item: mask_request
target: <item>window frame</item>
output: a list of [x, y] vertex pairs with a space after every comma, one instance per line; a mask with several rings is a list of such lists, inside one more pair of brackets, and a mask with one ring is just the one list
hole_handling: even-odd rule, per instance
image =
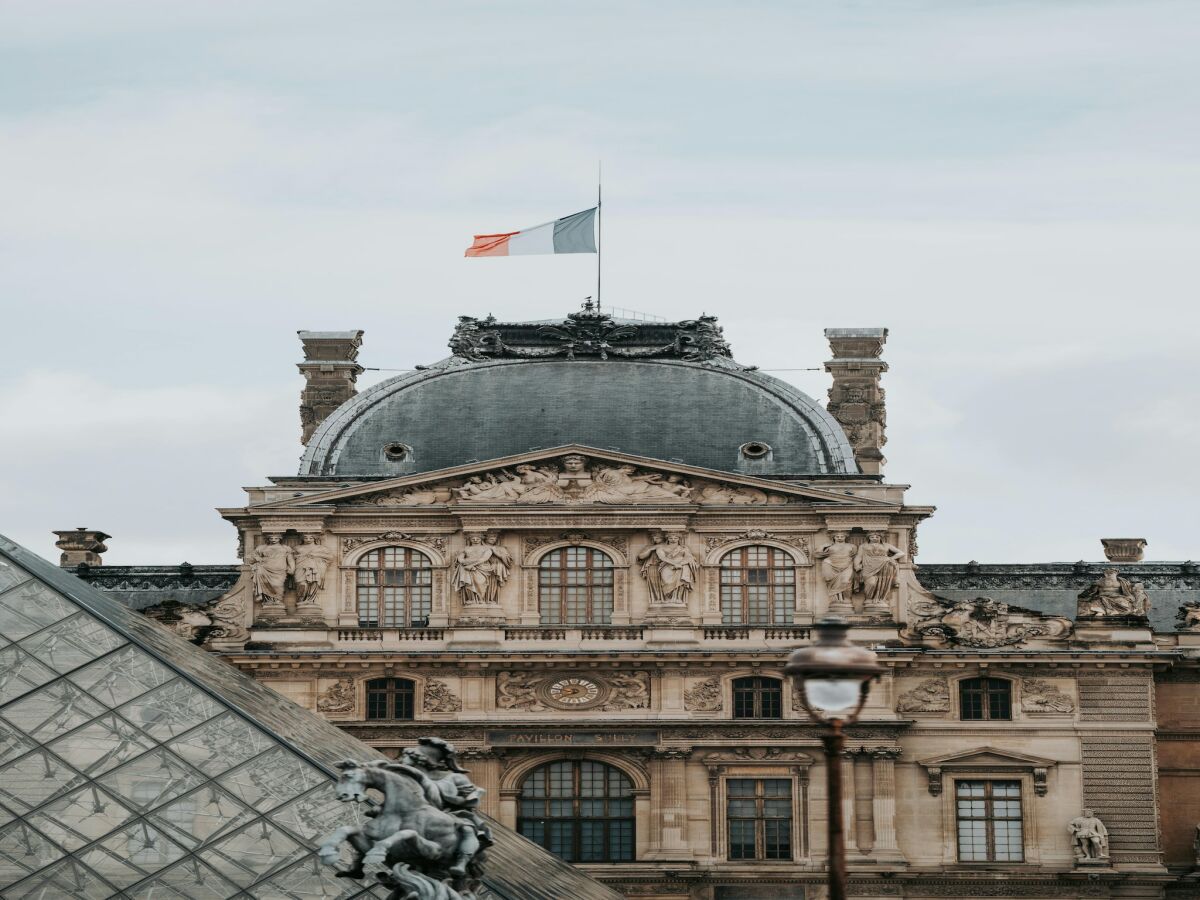
[[[539, 625], [545, 626], [572, 627], [611, 626], [615, 607], [617, 571], [616, 560], [607, 552], [596, 547], [580, 544], [551, 548], [539, 558], [536, 570]], [[574, 622], [569, 615], [569, 596], [570, 588], [584, 588], [585, 617]], [[573, 566], [568, 563], [578, 554], [582, 554], [585, 561], [584, 566]], [[584, 573], [582, 584], [571, 584], [571, 573]], [[553, 609], [554, 616], [546, 615]], [[601, 560], [605, 563], [600, 565], [595, 564]], [[557, 579], [550, 577], [552, 572]]]
[[[798, 581], [795, 558], [786, 550], [766, 544], [756, 543], [735, 547], [723, 553], [717, 561], [718, 590], [722, 625], [756, 627], [790, 626], [795, 624]], [[767, 589], [767, 615], [764, 622], [751, 613], [752, 588], [764, 585]], [[752, 565], [749, 558], [751, 551], [766, 552], [769, 565]], [[766, 573], [765, 581], [759, 581], [749, 575], [753, 573]], [[731, 564], [730, 560], [736, 558], [738, 564]], [[735, 617], [733, 607], [737, 607]]]
[[[416, 684], [412, 679], [392, 677], [370, 679], [366, 684], [366, 701], [364, 709], [364, 719], [371, 721], [415, 721], [416, 699]], [[372, 699], [381, 695], [385, 698], [383, 702], [386, 715], [372, 715]], [[408, 716], [397, 715], [397, 699], [407, 697]], [[380, 687], [381, 682], [387, 686]], [[398, 687], [403, 684], [407, 687]]]
[[[783, 718], [784, 702], [783, 680], [772, 676], [760, 675], [751, 675], [734, 678], [730, 684], [732, 718], [747, 720], [774, 720]], [[739, 694], [750, 694], [751, 715], [739, 714]], [[762, 714], [768, 694], [774, 694], [774, 715]], [[750, 682], [762, 682], [759, 684], [747, 684]]]
[[[954, 862], [965, 865], [1025, 865], [1031, 862], [1027, 837], [1031, 831], [1024, 779], [1018, 776], [988, 775], [972, 775], [954, 778], [950, 798], [953, 805], [953, 832]], [[1020, 856], [1016, 859], [997, 859], [994, 822], [1018, 822]], [[962, 822], [984, 822], [986, 859], [963, 859]], [[969, 801], [977, 798], [959, 796], [960, 786], [968, 784], [983, 784], [985, 793], [983, 798], [985, 813], [982, 817], [969, 816], [964, 818], [961, 814], [960, 801]], [[1000, 798], [1004, 801], [1016, 800], [1018, 813], [1015, 818], [1010, 816], [998, 817], [994, 815], [994, 787], [998, 784], [1015, 785], [1015, 794]]]
[[[363, 553], [354, 564], [354, 591], [356, 615], [359, 628], [409, 628], [427, 625], [432, 614], [435, 561], [430, 555], [419, 549], [402, 545], [390, 544], [373, 548]], [[402, 553], [403, 566], [393, 567], [385, 565], [389, 551]], [[404, 614], [384, 616], [385, 604], [390, 603], [394, 605], [402, 604]], [[387, 573], [402, 573], [400, 583], [390, 583]], [[364, 583], [364, 573], [373, 573], [373, 583]], [[384, 596], [387, 591], [395, 591], [397, 596], [390, 601]], [[377, 559], [376, 565], [365, 565], [373, 557]], [[373, 617], [364, 615], [369, 609], [374, 611]], [[371, 598], [367, 592], [374, 592]]]
[[[552, 759], [541, 763], [522, 775], [516, 791], [516, 814], [515, 831], [557, 856], [551, 846], [550, 823], [569, 823], [571, 858], [557, 857], [573, 865], [607, 864], [635, 862], [637, 858], [637, 839], [636, 790], [634, 780], [627, 772], [607, 761], [583, 758], [571, 759]], [[583, 835], [582, 822], [603, 822], [601, 842], [603, 849], [603, 859], [582, 859]], [[605, 792], [600, 798], [583, 794], [583, 766], [597, 766], [603, 772]], [[556, 766], [568, 766], [571, 774], [571, 792], [569, 796], [553, 794], [550, 771]], [[545, 772], [545, 791], [542, 797], [527, 795], [527, 786], [541, 772]], [[613, 854], [613, 825], [627, 825], [627, 830], [621, 837], [621, 853]], [[584, 802], [602, 800], [604, 815], [585, 814], [582, 809]], [[628, 805], [628, 815], [610, 815], [612, 801], [620, 801]], [[555, 804], [570, 803], [571, 816], [551, 815]], [[526, 803], [541, 803], [542, 815], [526, 815]], [[623, 793], [610, 794], [613, 777], [624, 781]], [[525, 831], [526, 825], [539, 823], [543, 831], [540, 837]]]
[[[958, 680], [957, 687], [958, 719], [962, 721], [979, 722], [989, 722], [993, 721], [1010, 722], [1014, 720], [1014, 681], [1010, 679], [984, 674]], [[1008, 715], [993, 715], [993, 700], [1002, 700]], [[968, 694], [978, 698], [977, 702], [971, 702], [971, 712], [978, 708], [979, 715], [968, 715]]]
[[[781, 774], [759, 773], [742, 773], [724, 777], [722, 823], [725, 837], [723, 858], [730, 862], [764, 862], [787, 863], [796, 861], [801, 836], [797, 818], [798, 804], [796, 777]], [[733, 825], [734, 821], [753, 821], [754, 843], [754, 856], [734, 856]], [[766, 795], [765, 785], [767, 781], [787, 783], [788, 816], [766, 816], [766, 802], [771, 799], [782, 799]], [[787, 822], [787, 855], [767, 856], [767, 822]], [[753, 799], [755, 804], [755, 816], [731, 816], [731, 801]], [[730, 785], [734, 782], [753, 782], [755, 794], [738, 796], [732, 794]]]

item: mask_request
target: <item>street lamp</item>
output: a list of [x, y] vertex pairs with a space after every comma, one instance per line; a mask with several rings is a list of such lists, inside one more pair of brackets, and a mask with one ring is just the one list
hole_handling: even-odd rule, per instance
[[829, 900], [846, 900], [847, 880], [842, 816], [841, 758], [844, 746], [843, 725], [855, 723], [867, 699], [870, 682], [884, 671], [873, 651], [850, 644], [846, 636], [850, 624], [841, 617], [828, 617], [816, 623], [817, 640], [813, 645], [795, 650], [790, 656], [784, 672], [796, 679], [802, 704], [812, 720], [827, 729], [821, 735], [826, 761], [828, 810]]

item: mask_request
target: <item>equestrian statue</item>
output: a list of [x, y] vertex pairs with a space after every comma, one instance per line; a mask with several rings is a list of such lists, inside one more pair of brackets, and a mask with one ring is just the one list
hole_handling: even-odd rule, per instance
[[387, 870], [377, 875], [380, 882], [393, 889], [388, 900], [473, 900], [481, 876], [484, 852], [493, 842], [490, 830], [477, 810], [484, 791], [473, 784], [458, 762], [453, 745], [437, 737], [425, 737], [403, 752], [400, 760], [344, 761], [338, 764], [341, 774], [335, 790], [338, 800], [373, 803], [366, 791], [373, 789], [383, 794], [383, 802], [365, 812], [365, 825], [340, 827], [324, 840], [318, 852], [323, 863], [334, 866], [339, 860], [341, 844], [348, 841], [355, 855], [350, 868], [337, 873], [338, 877], [362, 878], [365, 866], [382, 866]]

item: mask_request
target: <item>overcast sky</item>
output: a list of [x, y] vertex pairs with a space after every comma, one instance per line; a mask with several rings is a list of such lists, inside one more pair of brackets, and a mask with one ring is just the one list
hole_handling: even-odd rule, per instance
[[[818, 367], [827, 356], [825, 326], [888, 326], [888, 477], [940, 511], [922, 530], [920, 562], [1096, 560], [1101, 536], [1146, 536], [1151, 559], [1200, 559], [1198, 236], [1200, 228], [1200, 4], [1192, 0], [945, 0], [730, 2], [161, 2], [5, 0], [0, 22], [0, 532], [54, 558], [52, 530], [84, 525], [112, 532], [110, 564], [232, 563], [236, 533], [213, 509], [243, 503], [242, 486], [297, 470], [300, 329], [365, 329], [364, 365], [397, 369], [442, 358], [456, 314], [542, 319], [570, 312], [595, 286], [590, 256], [464, 260], [471, 234], [533, 225], [592, 205], [597, 158], [605, 169], [605, 302], [670, 318], [717, 313], [739, 360], [769, 369]], [[823, 372], [777, 373], [823, 401], [828, 380]]]

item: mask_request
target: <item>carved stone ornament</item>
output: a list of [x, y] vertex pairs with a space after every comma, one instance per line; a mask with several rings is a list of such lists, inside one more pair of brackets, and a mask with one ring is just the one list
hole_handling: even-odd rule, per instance
[[974, 600], [944, 601], [924, 593], [925, 597], [914, 594], [910, 604], [910, 618], [907, 636], [913, 639], [935, 638], [960, 646], [986, 648], [1016, 645], [1033, 638], [1054, 640], [1066, 637], [1071, 632], [1072, 622], [1062, 617], [1043, 616], [1030, 611], [1018, 610], [1019, 617], [1010, 612], [1008, 604], [982, 596]]
[[1067, 829], [1071, 836], [1073, 853], [1077, 864], [1105, 864], [1109, 857], [1109, 835], [1107, 829], [1099, 818], [1095, 816], [1091, 809], [1083, 809], [1081, 815], [1074, 818], [1067, 824]]
[[459, 712], [462, 708], [462, 701], [449, 687], [445, 682], [434, 679], [428, 679], [425, 684], [423, 694], [423, 708], [425, 712], [440, 713]]
[[499, 709], [532, 710], [559, 709], [611, 711], [650, 708], [650, 682], [648, 673], [635, 671], [626, 673], [607, 673], [603, 676], [592, 673], [502, 672], [498, 674], [496, 684], [496, 702]]
[[792, 545], [798, 548], [802, 552], [804, 563], [809, 559], [810, 547], [809, 538], [805, 535], [791, 534], [787, 533], [778, 534], [760, 529], [750, 529], [737, 534], [709, 535], [705, 542], [707, 550], [710, 552], [733, 542], [771, 540]]
[[525, 535], [522, 539], [523, 553], [525, 560], [529, 563], [529, 557], [539, 548], [549, 544], [565, 541], [573, 546], [579, 546], [585, 542], [590, 541], [611, 547], [623, 556], [627, 553], [627, 539], [625, 535], [619, 534], [595, 534], [583, 531], [569, 531], [555, 534], [539, 534]]
[[451, 506], [505, 503], [528, 504], [607, 504], [611, 505], [681, 503], [746, 506], [787, 504], [791, 498], [749, 486], [698, 479], [686, 479], [677, 474], [657, 472], [632, 465], [598, 461], [593, 464], [581, 454], [567, 454], [554, 464], [524, 464], [434, 483], [352, 498], [346, 503], [384, 507]]
[[219, 641], [231, 644], [244, 643], [250, 638], [249, 630], [246, 624], [248, 609], [247, 582], [243, 579], [226, 596], [219, 599], [207, 612], [214, 626], [208, 633], [206, 642]]
[[348, 552], [364, 544], [380, 541], [405, 541], [415, 543], [424, 544], [433, 548], [439, 552], [444, 552], [446, 545], [445, 537], [437, 535], [416, 534], [398, 531], [388, 531], [377, 535], [365, 535], [343, 536], [342, 541], [343, 552]]
[[355, 705], [355, 694], [353, 681], [347, 678], [337, 680], [318, 696], [316, 705], [318, 712], [340, 714], [353, 712]]
[[338, 764], [341, 773], [334, 792], [340, 801], [366, 803], [370, 789], [383, 795], [382, 803], [362, 816], [363, 824], [340, 827], [322, 840], [317, 854], [324, 864], [337, 867], [344, 841], [352, 847], [353, 863], [338, 875], [362, 879], [371, 866], [380, 882], [392, 890], [388, 900], [479, 900], [486, 850], [494, 841], [487, 823], [477, 811], [484, 791], [472, 783], [458, 761], [454, 746], [438, 737], [419, 738], [416, 746], [405, 749], [398, 760], [344, 761]]
[[1109, 567], [1105, 569], [1101, 577], [1080, 594], [1078, 600], [1077, 617], [1086, 618], [1125, 617], [1145, 617], [1149, 609], [1149, 601], [1142, 584], [1119, 577], [1118, 569]]
[[204, 642], [213, 628], [214, 623], [208, 611], [209, 604], [193, 606], [170, 599], [163, 602], [140, 610], [142, 614], [186, 640], [193, 643], [200, 644]]
[[924, 680], [913, 689], [901, 694], [897, 702], [896, 711], [900, 713], [944, 713], [949, 711], [951, 698], [948, 681], [944, 678], [930, 678]]
[[691, 686], [684, 691], [684, 705], [686, 710], [693, 711], [717, 711], [723, 708], [723, 694], [719, 679], [714, 676]]
[[1071, 714], [1075, 708], [1074, 700], [1067, 694], [1062, 692], [1045, 679], [1023, 678], [1021, 682], [1021, 707], [1023, 712], [1034, 714]]
[[1184, 631], [1200, 631], [1200, 601], [1190, 601], [1181, 605], [1177, 613], [1177, 621], [1179, 630]]
[[584, 358], [605, 360], [611, 358], [675, 358], [687, 361], [734, 366], [730, 348], [715, 317], [703, 315], [696, 319], [673, 323], [617, 322], [588, 300], [580, 311], [571, 313], [560, 323], [539, 326], [531, 323], [501, 323], [490, 316], [484, 320], [462, 315], [448, 344], [455, 358], [468, 363], [490, 359]]

